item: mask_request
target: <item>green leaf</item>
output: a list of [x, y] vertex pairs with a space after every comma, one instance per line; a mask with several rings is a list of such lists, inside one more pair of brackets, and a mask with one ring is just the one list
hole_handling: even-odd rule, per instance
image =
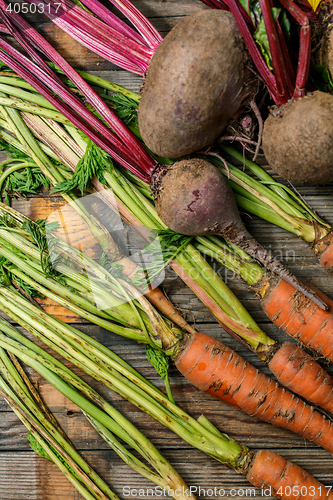
[[[55, 270], [51, 261], [49, 253], [47, 253], [48, 249], [48, 244], [45, 232], [42, 227], [43, 221], [39, 221], [38, 224], [32, 221], [27, 221], [22, 224], [22, 229], [28, 232], [33, 242], [38, 248], [40, 252], [41, 265], [44, 272], [49, 276], [56, 277], [58, 278], [61, 275]], [[58, 223], [56, 221], [55, 223], [49, 224], [48, 227], [51, 226], [51, 229], [56, 228]]]
[[[52, 462], [54, 461], [52, 459], [40, 444], [30, 432], [27, 434], [27, 438], [33, 451], [35, 452], [42, 457], [49, 460]], [[70, 471], [73, 476], [80, 480], [82, 480], [81, 479], [71, 466], [68, 463], [64, 457], [59, 453], [56, 450], [49, 442], [48, 445], [51, 449], [53, 453], [57, 456], [58, 460]]]
[[146, 348], [146, 353], [147, 359], [149, 362], [155, 369], [160, 376], [163, 381], [168, 375], [169, 365], [169, 358], [162, 351], [158, 351], [152, 348], [151, 346], [147, 345]]
[[107, 169], [111, 170], [113, 167], [112, 159], [109, 155], [92, 141], [89, 139], [87, 143], [87, 147], [84, 156], [81, 158], [76, 167], [75, 172], [71, 178], [59, 183], [53, 188], [52, 193], [62, 192], [67, 193], [75, 189], [80, 189], [82, 196], [84, 191], [90, 184], [93, 177], [96, 176], [101, 183], [105, 184], [104, 173]]
[[14, 146], [7, 142], [1, 138], [0, 139], [0, 150], [5, 151], [7, 155], [11, 158], [16, 159], [23, 159], [31, 161], [31, 157], [27, 154], [21, 151]]
[[252, 20], [254, 25], [256, 25], [260, 20], [261, 13], [260, 8], [259, 1], [257, 0], [240, 0], [240, 3], [243, 8], [250, 16]]
[[164, 381], [168, 395], [170, 401], [175, 402], [171, 392], [169, 377], [168, 373], [169, 371], [169, 363], [170, 361], [168, 356], [162, 351], [157, 350], [148, 345], [145, 346], [147, 359], [149, 362], [155, 369], [160, 376], [163, 381]]
[[153, 259], [144, 270], [145, 274], [141, 272], [134, 275], [132, 279], [133, 284], [139, 287], [152, 283], [155, 278], [160, 275], [164, 268], [189, 244], [193, 237], [181, 235], [169, 229], [158, 231], [159, 239], [151, 238], [150, 243], [145, 245], [144, 252], [151, 255]]
[[2, 286], [6, 287], [11, 285], [10, 276], [9, 278], [8, 272], [4, 267], [5, 264], [9, 263], [6, 259], [2, 258], [0, 260], [0, 286]]
[[288, 42], [290, 39], [290, 23], [287, 13], [283, 8], [279, 16], [279, 22], [284, 36], [286, 41]]
[[138, 126], [138, 112], [137, 114], [138, 107], [138, 103], [130, 98], [120, 93], [113, 95], [104, 95], [103, 98], [104, 100], [108, 101], [115, 110], [117, 114], [127, 125], [131, 122], [133, 122]]
[[[261, 16], [257, 29], [254, 34], [254, 38], [260, 47], [263, 55], [270, 70], [274, 70], [271, 63], [271, 54], [269, 46], [268, 38], [263, 17]], [[281, 11], [281, 9], [273, 7], [272, 12], [274, 21], [275, 23]]]
[[36, 194], [41, 191], [43, 187], [49, 188], [50, 184], [48, 180], [42, 173], [37, 164], [35, 168], [28, 167], [22, 170], [13, 172], [7, 179], [4, 188], [4, 192], [9, 196], [14, 196], [18, 194], [25, 196], [28, 194]]

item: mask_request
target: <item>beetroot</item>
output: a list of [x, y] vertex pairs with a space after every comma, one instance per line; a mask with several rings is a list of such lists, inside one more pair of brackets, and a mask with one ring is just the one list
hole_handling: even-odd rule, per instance
[[333, 130], [332, 125], [333, 103], [333, 95], [317, 91], [302, 98], [293, 100], [278, 108], [274, 108], [264, 125], [263, 140], [263, 148], [266, 158], [270, 165], [278, 174], [292, 182], [309, 185], [314, 184], [323, 184], [333, 180]]
[[289, 270], [278, 261], [253, 238], [245, 228], [240, 218], [234, 197], [230, 187], [224, 176], [215, 166], [202, 159], [191, 159], [180, 161], [166, 168], [154, 182], [156, 208], [160, 217], [167, 226], [178, 233], [195, 236], [210, 235], [219, 235], [240, 247], [253, 257], [263, 263], [267, 269], [272, 270], [307, 296], [322, 308], [327, 309], [326, 305], [310, 290], [296, 279]]
[[142, 137], [147, 146], [155, 153], [161, 156], [174, 158], [189, 154], [212, 144], [225, 128], [230, 120], [245, 103], [254, 90], [249, 82], [254, 79], [249, 69], [250, 59], [235, 21], [231, 13], [224, 11], [208, 10], [194, 13], [178, 23], [165, 38], [154, 54], [149, 66], [139, 106], [139, 126]]

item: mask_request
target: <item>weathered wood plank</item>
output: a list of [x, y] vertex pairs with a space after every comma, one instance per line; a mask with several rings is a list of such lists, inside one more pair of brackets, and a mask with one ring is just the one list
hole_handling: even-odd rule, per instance
[[[0, 453], [0, 488], [1, 500], [67, 500], [81, 500], [81, 498], [54, 465], [39, 457], [35, 457], [32, 453], [21, 452], [19, 453]], [[262, 499], [263, 495], [259, 488], [252, 489], [244, 477], [238, 475], [209, 458], [205, 457], [205, 467], [202, 469], [202, 455], [194, 450], [188, 450], [185, 454], [174, 451], [171, 456], [166, 449], [165, 454], [192, 488], [201, 488], [201, 494], [196, 496], [201, 500], [209, 498], [217, 499], [227, 495], [236, 497], [249, 496], [256, 500]], [[146, 500], [158, 498], [160, 495], [151, 490], [152, 485], [140, 476], [134, 473], [129, 475], [127, 469], [113, 453], [105, 451], [92, 451], [82, 454], [89, 462], [111, 486], [120, 497], [133, 499], [142, 498]], [[312, 470], [316, 477], [327, 485], [331, 485], [329, 477], [322, 469], [322, 459], [315, 457], [311, 458], [305, 450], [298, 453], [297, 463], [308, 470]], [[332, 466], [332, 459], [328, 459], [326, 464]], [[293, 458], [290, 451], [289, 455], [285, 454], [287, 458]], [[1, 476], [4, 471], [4, 480]]]

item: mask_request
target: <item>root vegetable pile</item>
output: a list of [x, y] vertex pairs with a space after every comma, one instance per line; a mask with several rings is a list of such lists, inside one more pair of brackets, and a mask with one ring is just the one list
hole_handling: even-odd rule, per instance
[[[263, 128], [263, 150], [271, 166], [286, 179], [309, 185], [333, 181], [333, 133], [331, 125], [333, 95], [310, 88], [311, 14], [297, 1], [279, 0], [291, 19], [300, 26], [297, 50], [291, 51], [282, 28], [282, 13], [273, 10], [270, 0], [258, 0], [256, 16], [235, 0], [202, 0], [218, 10], [200, 11], [180, 21], [164, 40], [129, 0], [110, 0], [138, 31], [128, 26], [97, 0], [82, 0], [87, 11], [68, 0], [63, 0], [57, 17], [53, 0], [45, 13], [62, 29], [100, 55], [122, 67], [145, 78], [142, 95], [138, 97], [138, 125], [125, 126], [112, 105], [79, 74], [26, 21], [0, 1], [1, 32], [15, 38], [15, 44], [0, 36], [0, 59], [26, 92], [0, 85], [0, 125], [8, 144], [19, 146], [29, 159], [29, 168], [37, 166], [57, 192], [62, 192], [65, 201], [77, 203], [76, 213], [101, 244], [113, 272], [105, 272], [100, 264], [89, 261], [88, 268], [93, 271], [93, 288], [81, 291], [88, 282], [74, 267], [86, 257], [81, 251], [57, 242], [57, 255], [62, 271], [50, 279], [43, 264], [50, 258], [42, 244], [45, 232], [30, 233], [33, 222], [10, 210], [0, 222], [1, 311], [73, 364], [174, 431], [192, 445], [245, 476], [255, 487], [270, 487], [277, 497], [294, 499], [295, 487], [307, 489], [297, 497], [309, 498], [310, 487], [319, 490], [315, 498], [332, 498], [332, 493], [296, 465], [269, 451], [253, 452], [217, 430], [203, 415], [196, 421], [175, 404], [169, 383], [166, 396], [109, 350], [87, 335], [43, 312], [13, 287], [14, 283], [30, 287], [110, 331], [149, 345], [153, 356], [171, 357], [179, 371], [196, 387], [214, 397], [264, 421], [295, 432], [333, 453], [333, 421], [304, 400], [308, 400], [332, 413], [333, 378], [296, 343], [275, 341], [265, 334], [198, 252], [218, 258], [223, 264], [221, 237], [235, 254], [227, 264], [256, 290], [267, 316], [286, 333], [328, 359], [333, 360], [332, 320], [333, 302], [321, 292], [301, 282], [250, 235], [241, 220], [231, 185], [239, 181], [237, 193], [245, 205], [252, 202], [299, 233], [333, 266], [330, 250], [333, 231], [310, 210], [293, 199], [266, 173], [261, 180], [282, 196], [283, 206], [266, 196], [267, 190], [254, 191], [255, 180], [249, 179], [249, 199], [245, 195], [244, 175], [232, 177], [227, 162], [219, 157], [224, 167], [209, 159], [208, 147], [213, 145], [230, 122], [251, 103], [264, 82], [275, 103]], [[146, 277], [146, 271], [124, 256], [101, 224], [83, 210], [75, 192], [77, 173], [85, 162], [88, 172], [83, 172], [81, 190], [119, 186], [122, 217], [131, 222], [153, 221], [151, 228], [163, 230], [182, 247], [169, 260], [182, 278], [211, 310], [222, 327], [262, 359], [279, 381], [272, 380], [223, 343], [197, 331], [187, 323], [159, 289], [148, 291], [134, 280]], [[44, 376], [49, 382], [56, 381], [69, 398], [102, 418], [101, 424], [110, 420], [87, 404], [76, 390], [89, 389], [58, 362], [54, 362], [12, 328], [0, 320], [0, 357], [4, 348]], [[186, 485], [148, 442], [144, 445], [157, 457], [155, 484]], [[260, 24], [267, 41], [265, 57], [254, 40]], [[108, 303], [107, 310], [99, 311], [91, 298], [95, 289]], [[95, 163], [106, 162], [102, 170], [92, 166], [86, 157], [95, 155]], [[102, 278], [107, 289], [102, 293], [95, 280]], [[106, 193], [99, 196], [110, 206], [114, 203]], [[111, 411], [107, 402], [98, 400], [104, 410]], [[324, 63], [329, 66], [330, 56], [325, 51]], [[89, 399], [99, 398], [91, 388]], [[148, 300], [161, 309], [167, 321]], [[198, 278], [192, 279], [192, 270], [198, 271]], [[60, 376], [66, 372], [68, 386]], [[129, 171], [122, 176], [120, 166]], [[118, 304], [121, 296], [129, 299]], [[16, 48], [18, 44], [29, 57]]]

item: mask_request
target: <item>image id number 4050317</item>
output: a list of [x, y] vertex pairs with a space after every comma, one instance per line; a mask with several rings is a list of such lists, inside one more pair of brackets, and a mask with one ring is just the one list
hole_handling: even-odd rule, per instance
[[29, 2], [24, 2], [10, 1], [6, 7], [6, 11], [10, 13], [25, 14], [34, 14], [38, 13], [43, 14], [59, 15], [60, 14], [59, 10], [61, 6], [61, 3], [52, 3], [52, 4], [42, 1], [36, 1], [32, 0]]

